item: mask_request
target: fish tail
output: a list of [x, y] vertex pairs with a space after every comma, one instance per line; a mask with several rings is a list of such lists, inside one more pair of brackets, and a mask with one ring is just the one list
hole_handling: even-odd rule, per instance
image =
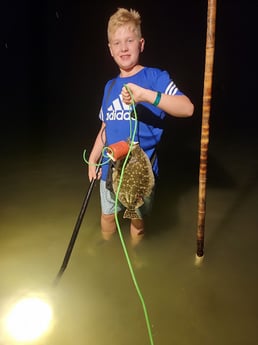
[[136, 219], [142, 219], [142, 217], [138, 215], [136, 211], [134, 210], [132, 210], [126, 209], [124, 213], [123, 218]]

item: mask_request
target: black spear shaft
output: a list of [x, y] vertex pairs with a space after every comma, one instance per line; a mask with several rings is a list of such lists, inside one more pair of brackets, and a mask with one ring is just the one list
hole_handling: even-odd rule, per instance
[[[73, 248], [81, 226], [90, 198], [91, 195], [96, 181], [96, 179], [92, 179], [89, 186], [86, 194], [83, 201], [74, 229], [68, 246], [64, 257], [63, 262], [55, 279], [53, 283], [55, 285], [57, 284], [65, 270], [68, 264]], [[97, 175], [100, 168], [100, 166], [98, 163], [96, 170]]]

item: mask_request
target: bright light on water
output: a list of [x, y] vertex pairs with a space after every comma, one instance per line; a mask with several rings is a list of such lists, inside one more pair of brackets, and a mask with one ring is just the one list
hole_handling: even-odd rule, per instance
[[8, 314], [6, 318], [6, 329], [10, 336], [14, 339], [18, 341], [31, 341], [36, 339], [48, 330], [50, 323], [52, 319], [52, 310], [47, 302], [37, 297], [27, 297], [22, 299], [14, 305]]

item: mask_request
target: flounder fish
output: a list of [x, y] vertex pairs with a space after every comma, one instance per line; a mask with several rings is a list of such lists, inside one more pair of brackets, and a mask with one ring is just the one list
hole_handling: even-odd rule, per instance
[[[155, 180], [150, 160], [147, 155], [136, 142], [133, 146], [122, 173], [122, 169], [125, 161], [125, 158], [119, 160], [115, 163], [115, 167], [112, 175], [113, 185], [113, 189], [116, 194], [118, 192], [118, 199], [126, 209], [123, 216], [124, 218], [135, 219], [141, 219], [141, 217], [136, 210], [144, 204], [144, 198], [150, 196], [151, 193], [154, 186]], [[118, 191], [119, 183], [120, 185], [119, 191]], [[120, 179], [122, 179], [121, 184], [120, 183]]]

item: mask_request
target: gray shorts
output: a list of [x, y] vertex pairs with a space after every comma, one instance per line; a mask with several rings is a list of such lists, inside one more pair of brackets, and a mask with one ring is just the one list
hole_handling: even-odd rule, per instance
[[[101, 209], [103, 214], [114, 214], [116, 210], [118, 213], [120, 211], [125, 210], [125, 208], [118, 200], [116, 209], [115, 208], [115, 201], [116, 197], [115, 194], [110, 191], [106, 188], [106, 181], [100, 180], [100, 193]], [[154, 196], [154, 188], [150, 196], [144, 199], [144, 203], [140, 208], [136, 210], [137, 214], [142, 217], [150, 213], [151, 212]]]

